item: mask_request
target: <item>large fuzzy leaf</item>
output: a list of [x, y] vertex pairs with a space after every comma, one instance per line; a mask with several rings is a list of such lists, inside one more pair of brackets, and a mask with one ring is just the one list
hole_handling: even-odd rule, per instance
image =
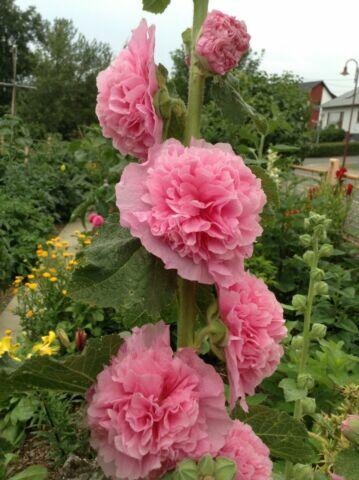
[[171, 0], [143, 0], [143, 10], [153, 13], [157, 14], [159, 13], [163, 13], [164, 11], [170, 3]]

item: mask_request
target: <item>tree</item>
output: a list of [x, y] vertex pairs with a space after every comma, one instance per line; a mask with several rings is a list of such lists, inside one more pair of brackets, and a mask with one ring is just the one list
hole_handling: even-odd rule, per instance
[[96, 121], [94, 108], [96, 99], [96, 77], [99, 71], [105, 68], [111, 62], [111, 50], [107, 44], [95, 41], [89, 42], [74, 26], [72, 21], [64, 19], [56, 19], [53, 24], [47, 26], [43, 45], [35, 53], [35, 65], [32, 73], [35, 90], [19, 96], [19, 113], [25, 120], [42, 126], [46, 131], [59, 132], [66, 137], [71, 136], [76, 130], [79, 125], [90, 124]]
[[[13, 70], [12, 61], [12, 46], [16, 43], [18, 56], [17, 75], [18, 79], [24, 80], [31, 74], [34, 60], [34, 54], [30, 46], [35, 47], [41, 44], [44, 39], [44, 27], [45, 23], [34, 7], [30, 7], [22, 12], [15, 4], [13, 0], [1, 0], [0, 7], [0, 80], [7, 82], [12, 81]], [[7, 88], [0, 88], [0, 111], [5, 112], [10, 109], [11, 90]]]
[[[276, 126], [266, 140], [266, 145], [280, 143], [300, 144], [302, 136], [306, 134], [309, 117], [309, 105], [307, 95], [299, 88], [300, 78], [292, 73], [270, 74], [260, 69], [260, 67], [264, 52], [256, 52], [250, 51], [241, 61], [239, 65], [232, 73], [239, 78], [240, 92], [243, 99]], [[253, 147], [256, 134], [252, 121], [245, 111], [239, 107], [232, 107], [237, 108], [235, 121], [224, 117], [221, 102], [216, 102], [211, 87], [211, 81], [208, 81], [204, 98], [204, 110], [203, 135], [211, 142], [225, 141], [231, 144], [237, 151], [241, 151], [241, 145], [247, 145]], [[182, 99], [186, 98], [186, 87], [188, 80], [188, 68], [185, 62], [184, 50], [178, 49], [171, 54], [174, 64], [171, 77], [171, 87]]]

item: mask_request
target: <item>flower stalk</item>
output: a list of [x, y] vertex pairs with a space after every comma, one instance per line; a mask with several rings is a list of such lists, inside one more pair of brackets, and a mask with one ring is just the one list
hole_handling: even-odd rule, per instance
[[[194, 8], [192, 32], [191, 51], [187, 113], [184, 140], [184, 144], [188, 146], [192, 137], [196, 138], [200, 138], [200, 124], [205, 82], [205, 74], [201, 69], [195, 52], [196, 40], [207, 14], [208, 8], [208, 0], [194, 0]], [[178, 277], [179, 313], [177, 329], [177, 348], [193, 346], [194, 340], [194, 327], [196, 315], [196, 283]]]

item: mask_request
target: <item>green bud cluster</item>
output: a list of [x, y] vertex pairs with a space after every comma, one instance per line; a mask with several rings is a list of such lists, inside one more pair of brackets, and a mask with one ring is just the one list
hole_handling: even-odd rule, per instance
[[236, 466], [235, 462], [225, 457], [220, 456], [214, 459], [209, 455], [205, 455], [197, 462], [190, 459], [184, 460], [178, 464], [175, 470], [166, 474], [161, 480], [233, 480], [236, 475]]

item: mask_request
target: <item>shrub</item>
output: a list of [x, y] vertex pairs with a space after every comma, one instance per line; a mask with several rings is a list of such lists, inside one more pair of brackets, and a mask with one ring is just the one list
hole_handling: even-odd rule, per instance
[[[329, 142], [327, 143], [321, 143], [313, 145], [310, 147], [307, 153], [307, 156], [314, 157], [323, 157], [342, 156], [344, 149], [344, 142]], [[348, 155], [359, 155], [359, 142], [350, 142], [348, 146]]]
[[320, 141], [323, 142], [340, 142], [344, 140], [345, 136], [345, 130], [336, 126], [332, 125], [331, 125], [320, 131]]

